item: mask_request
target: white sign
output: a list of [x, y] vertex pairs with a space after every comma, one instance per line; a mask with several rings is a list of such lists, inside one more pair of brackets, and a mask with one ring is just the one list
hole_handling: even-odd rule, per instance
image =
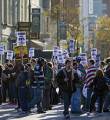
[[89, 14], [93, 14], [93, 0], [89, 0]]
[[95, 63], [96, 67], [99, 67], [100, 61], [100, 54], [97, 54], [96, 56]]
[[13, 51], [9, 50], [7, 52], [7, 58], [5, 59], [12, 60], [13, 58]]
[[59, 51], [57, 57], [57, 58], [60, 63], [64, 63], [65, 62], [61, 51]]
[[72, 39], [70, 39], [70, 53], [74, 54], [74, 40]]
[[91, 51], [91, 59], [94, 59], [95, 61], [97, 53], [97, 48], [92, 48]]
[[82, 65], [87, 64], [87, 54], [85, 53], [80, 53], [79, 56], [81, 59], [81, 64], [84, 64]]
[[29, 57], [34, 57], [34, 48], [30, 48], [29, 51]]
[[67, 51], [64, 51], [66, 52], [62, 52], [64, 53], [62, 54], [64, 59], [66, 60], [69, 56]]
[[57, 46], [53, 46], [53, 56], [57, 56], [59, 49], [59, 47]]
[[0, 54], [3, 55], [4, 55], [4, 46], [0, 46]]
[[24, 31], [19, 31], [21, 32], [17, 32], [17, 46], [24, 45], [26, 45], [26, 32]]

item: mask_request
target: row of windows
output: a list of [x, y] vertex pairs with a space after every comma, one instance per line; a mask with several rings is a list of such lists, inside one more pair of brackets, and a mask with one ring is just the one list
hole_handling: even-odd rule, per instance
[[17, 24], [17, 22], [26, 22], [27, 20], [27, 15], [28, 9], [27, 0], [3, 0], [2, 5], [2, 22], [5, 24], [13, 25], [16, 26]]

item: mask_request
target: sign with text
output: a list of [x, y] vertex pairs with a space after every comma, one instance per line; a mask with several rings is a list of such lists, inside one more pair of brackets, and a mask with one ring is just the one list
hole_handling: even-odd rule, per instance
[[97, 48], [92, 48], [91, 51], [91, 59], [94, 59], [95, 61], [97, 53]]
[[4, 55], [4, 49], [5, 47], [4, 46], [0, 46], [0, 55]]
[[21, 32], [17, 32], [17, 46], [24, 45], [26, 45], [26, 32], [24, 31], [19, 31]]
[[93, 14], [93, 0], [89, 0], [89, 14]]
[[34, 48], [30, 48], [29, 51], [29, 57], [34, 57]]
[[13, 51], [9, 50], [7, 51], [7, 55], [6, 59], [8, 60], [12, 60], [13, 58]]
[[80, 53], [79, 56], [81, 59], [81, 64], [84, 64], [82, 65], [87, 64], [87, 54], [85, 53]]
[[74, 39], [70, 39], [70, 53], [73, 54], [74, 54]]
[[59, 51], [57, 57], [57, 58], [60, 63], [64, 63], [65, 62], [61, 51]]
[[59, 49], [59, 47], [57, 46], [53, 46], [53, 56], [57, 56]]
[[100, 61], [100, 54], [97, 54], [96, 57], [95, 61], [96, 67], [99, 67]]

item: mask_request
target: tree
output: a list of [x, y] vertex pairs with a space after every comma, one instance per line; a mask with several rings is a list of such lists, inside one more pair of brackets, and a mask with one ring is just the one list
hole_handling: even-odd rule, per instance
[[100, 52], [100, 47], [102, 43], [105, 43], [106, 44], [105, 57], [109, 57], [110, 53], [109, 50], [110, 52], [110, 46], [109, 48], [110, 44], [110, 17], [109, 19], [108, 15], [106, 15], [101, 18], [99, 17], [96, 22], [96, 27], [94, 29], [95, 36], [97, 41], [95, 45], [95, 47], [97, 47]]

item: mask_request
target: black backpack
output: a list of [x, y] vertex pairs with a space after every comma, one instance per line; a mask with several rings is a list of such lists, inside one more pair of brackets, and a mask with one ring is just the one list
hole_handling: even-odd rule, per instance
[[106, 81], [104, 77], [97, 77], [96, 80], [97, 78], [96, 88], [97, 92], [104, 92], [107, 88], [107, 86]]

